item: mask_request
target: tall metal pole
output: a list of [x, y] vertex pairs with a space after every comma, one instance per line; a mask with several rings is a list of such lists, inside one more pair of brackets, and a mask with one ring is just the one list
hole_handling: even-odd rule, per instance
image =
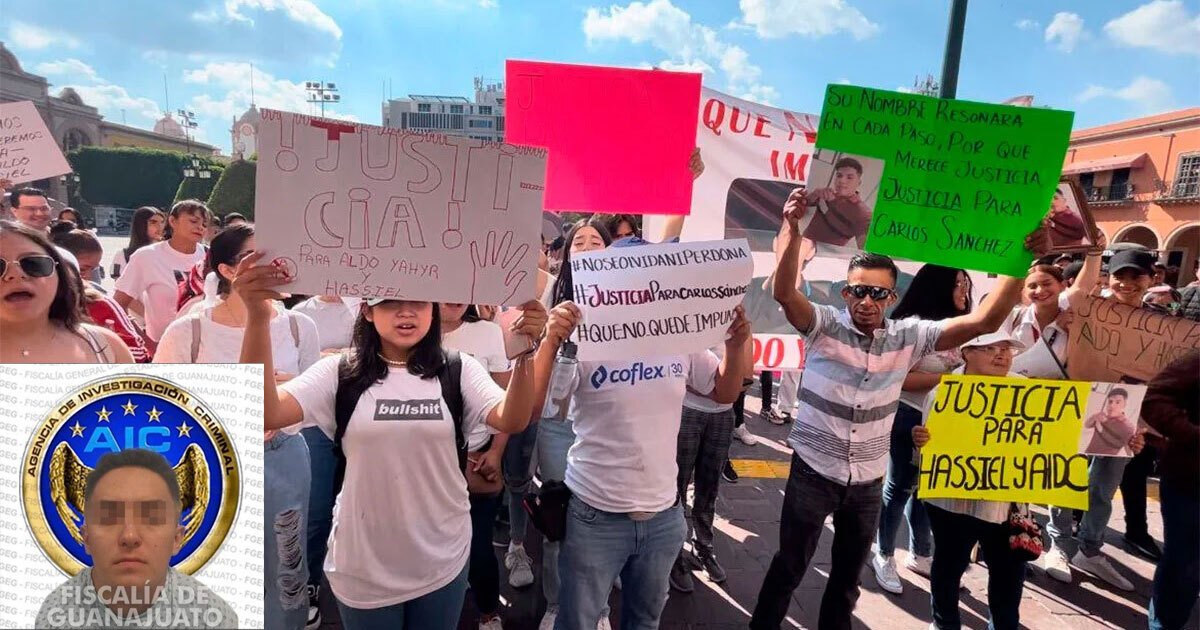
[[950, 16], [941, 76], [939, 97], [944, 98], [955, 98], [956, 94], [967, 6], [968, 0], [952, 0]]

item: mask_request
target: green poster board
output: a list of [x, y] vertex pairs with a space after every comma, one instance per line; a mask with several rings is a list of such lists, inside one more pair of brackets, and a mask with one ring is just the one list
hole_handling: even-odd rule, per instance
[[885, 164], [864, 250], [953, 267], [1024, 277], [1033, 257], [1022, 243], [1046, 215], [1059, 180], [1073, 120], [1073, 112], [945, 99], [845, 85], [828, 85], [816, 140], [816, 148], [881, 159]]

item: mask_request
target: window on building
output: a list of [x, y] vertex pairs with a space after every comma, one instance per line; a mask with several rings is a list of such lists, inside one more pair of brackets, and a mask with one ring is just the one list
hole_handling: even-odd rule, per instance
[[492, 120], [483, 120], [473, 119], [469, 121], [469, 126], [472, 128], [492, 128]]
[[1085, 195], [1090, 199], [1092, 198], [1092, 191], [1094, 187], [1094, 173], [1089, 172], [1080, 174], [1080, 185], [1083, 190]]
[[479, 105], [479, 111], [480, 115], [492, 115], [492, 106]]
[[1179, 164], [1174, 184], [1171, 192], [1173, 197], [1195, 197], [1200, 196], [1200, 153], [1180, 156]]
[[450, 114], [463, 114], [463, 105], [450, 105]]
[[1124, 168], [1120, 169], [1116, 169], [1112, 172], [1112, 176], [1108, 198], [1112, 200], [1125, 199], [1131, 191], [1129, 183], [1130, 168]]
[[427, 113], [432, 111], [431, 104], [425, 103], [419, 103], [417, 107], [418, 107], [417, 111], [420, 112]]

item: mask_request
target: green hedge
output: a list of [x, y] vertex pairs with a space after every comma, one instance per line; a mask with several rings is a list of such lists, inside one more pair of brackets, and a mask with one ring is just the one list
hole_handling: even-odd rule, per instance
[[[190, 158], [184, 153], [143, 148], [87, 146], [67, 153], [67, 158], [73, 169], [80, 176], [81, 182], [78, 194], [92, 204], [110, 205], [129, 208], [150, 205], [165, 209], [170, 207], [183, 179], [182, 169], [190, 163]], [[220, 163], [201, 157], [201, 162], [210, 168]]]
[[175, 202], [186, 199], [208, 200], [224, 169], [223, 165], [216, 165], [207, 167], [211, 174], [210, 178], [205, 179], [197, 177], [185, 178], [181, 180], [174, 197]]
[[237, 160], [228, 165], [224, 170], [216, 184], [208, 201], [209, 208], [219, 216], [223, 217], [229, 213], [238, 212], [252, 222], [254, 215], [256, 161], [246, 160]]

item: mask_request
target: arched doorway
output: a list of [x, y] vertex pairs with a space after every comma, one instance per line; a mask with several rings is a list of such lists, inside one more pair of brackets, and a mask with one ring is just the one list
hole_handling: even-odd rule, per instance
[[84, 132], [76, 128], [72, 128], [64, 135], [63, 146], [64, 152], [74, 150], [92, 144], [89, 136]]
[[[1164, 248], [1168, 267], [1178, 267], [1178, 275], [1174, 282], [1175, 286], [1183, 286], [1197, 279], [1195, 268], [1196, 262], [1200, 257], [1200, 224], [1194, 223], [1177, 229], [1167, 237]], [[1168, 282], [1172, 279], [1169, 271]]]
[[1159, 241], [1158, 237], [1153, 230], [1146, 226], [1142, 225], [1130, 225], [1118, 232], [1113, 243], [1135, 243], [1143, 246], [1152, 251], [1159, 249]]

